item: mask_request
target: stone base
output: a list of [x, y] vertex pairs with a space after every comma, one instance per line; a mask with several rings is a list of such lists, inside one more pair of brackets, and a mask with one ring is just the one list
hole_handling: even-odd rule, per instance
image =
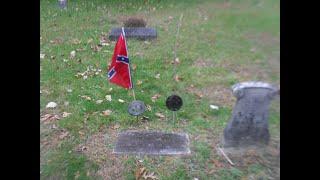
[[[124, 28], [125, 36], [127, 38], [133, 38], [141, 40], [148, 40], [157, 38], [157, 33], [156, 29], [152, 28], [147, 28], [142, 27], [138, 28]], [[122, 31], [122, 28], [113, 28], [111, 31], [110, 36], [109, 34], [109, 39], [113, 41], [117, 40], [120, 35]]]
[[249, 137], [248, 138], [244, 138], [237, 140], [226, 139], [224, 136], [221, 141], [222, 147], [227, 148], [242, 148], [253, 147], [257, 147], [262, 148], [268, 145], [269, 143], [269, 138], [268, 136], [268, 140], [264, 140], [260, 141], [254, 140]]
[[114, 151], [115, 154], [127, 154], [150, 155], [185, 155], [190, 154], [189, 143], [189, 139], [187, 134], [182, 133], [167, 133], [152, 131], [128, 131], [119, 134]]

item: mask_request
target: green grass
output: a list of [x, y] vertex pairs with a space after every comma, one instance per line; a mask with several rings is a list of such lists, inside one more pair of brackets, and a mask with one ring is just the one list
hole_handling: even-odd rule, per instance
[[[45, 159], [51, 159], [42, 168], [41, 178], [48, 179], [56, 177], [66, 179], [74, 179], [77, 174], [78, 179], [96, 178], [86, 176], [86, 170], [96, 172], [99, 167], [87, 157], [72, 150], [79, 144], [84, 143], [86, 139], [80, 138], [79, 131], [83, 131], [86, 138], [100, 131], [106, 132], [116, 124], [121, 125], [117, 131], [129, 129], [143, 129], [147, 128], [156, 130], [188, 132], [191, 137], [200, 136], [200, 140], [192, 143], [193, 155], [188, 158], [169, 160], [165, 159], [145, 159], [144, 165], [163, 179], [192, 179], [196, 177], [203, 179], [239, 179], [246, 176], [250, 173], [260, 173], [252, 169], [224, 169], [213, 175], [207, 174], [212, 165], [207, 161], [215, 156], [210, 140], [217, 138], [222, 132], [231, 116], [232, 105], [219, 102], [219, 97], [203, 97], [199, 102], [197, 96], [186, 89], [192, 84], [197, 89], [212, 89], [219, 87], [229, 90], [232, 85], [239, 82], [249, 80], [259, 80], [278, 84], [280, 80], [279, 67], [279, 59], [280, 15], [279, 10], [280, 2], [276, 0], [230, 0], [229, 5], [222, 0], [174, 1], [165, 0], [129, 1], [105, 1], [101, 0], [87, 1], [68, 1], [68, 10], [59, 10], [56, 0], [41, 0], [40, 9], [40, 53], [45, 54], [45, 58], [41, 59], [40, 86], [42, 92], [40, 100], [40, 113], [48, 113], [45, 107], [48, 102], [53, 101], [59, 105], [53, 113], [71, 112], [71, 115], [58, 121], [57, 126], [68, 131], [73, 138], [69, 146], [64, 146], [60, 148], [48, 149], [49, 153]], [[90, 47], [99, 44], [100, 37], [108, 35], [109, 30], [113, 27], [121, 27], [121, 18], [138, 14], [147, 20], [147, 26], [156, 28], [158, 32], [158, 38], [147, 43], [136, 40], [127, 40], [130, 61], [137, 67], [133, 74], [134, 83], [142, 80], [142, 85], [135, 85], [136, 98], [151, 106], [152, 110], [144, 113], [150, 119], [146, 122], [138, 121], [127, 113], [127, 106], [133, 99], [131, 92], [109, 83], [106, 78], [107, 65], [110, 61], [115, 43], [111, 41], [109, 46], [103, 46], [101, 51], [95, 52]], [[178, 94], [183, 98], [183, 107], [178, 113], [179, 121], [174, 124], [172, 120], [172, 113], [167, 110], [164, 102], [176, 86]], [[177, 66], [177, 73], [183, 79], [178, 83], [172, 80], [172, 71], [173, 49], [176, 31], [176, 25], [182, 12], [184, 16], [178, 39], [179, 45], [177, 53], [181, 63]], [[272, 135], [279, 136], [280, 116], [278, 106], [272, 106], [269, 119]], [[74, 76], [85, 71], [89, 65], [103, 71], [98, 76], [90, 76], [85, 80]], [[131, 157], [128, 161], [123, 176], [128, 179], [134, 179], [135, 157]], [[205, 60], [213, 65], [203, 67], [196, 65], [199, 60]], [[99, 115], [106, 109], [112, 110], [112, 114], [107, 117]], [[214, 111], [209, 108], [209, 104], [219, 104], [220, 110]], [[164, 114], [167, 119], [159, 120], [156, 116], [157, 111]], [[158, 93], [162, 95], [153, 103], [151, 97]], [[76, 50], [76, 58], [70, 59], [70, 52]], [[112, 102], [106, 101], [105, 95], [112, 95]], [[91, 102], [80, 97], [84, 95], [91, 97]], [[74, 38], [82, 42], [78, 44], [72, 44]], [[95, 100], [105, 100], [100, 104], [96, 104]], [[160, 80], [154, 77], [160, 72]], [[117, 99], [123, 99], [126, 103], [120, 103]], [[51, 42], [57, 40], [62, 42], [56, 44]], [[110, 143], [106, 147], [113, 147]], [[256, 51], [250, 51], [253, 47]], [[72, 88], [72, 92], [66, 91]], [[110, 87], [114, 89], [109, 92]], [[92, 42], [88, 43], [91, 38]]]

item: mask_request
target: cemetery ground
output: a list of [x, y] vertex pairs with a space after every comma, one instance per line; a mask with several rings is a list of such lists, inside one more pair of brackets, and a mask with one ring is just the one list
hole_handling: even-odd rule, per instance
[[[238, 82], [259, 80], [278, 85], [280, 81], [280, 2], [276, 0], [210, 1], [140, 1], [134, 2], [98, 1], [69, 1], [67, 10], [60, 10], [55, 0], [42, 0], [40, 6], [40, 121], [41, 179], [133, 179], [146, 177], [164, 179], [280, 179], [280, 100], [278, 96], [272, 103], [269, 116], [271, 140], [263, 155], [253, 149], [239, 157], [229, 157], [236, 165], [231, 165], [216, 152], [216, 147], [231, 116], [232, 108], [236, 100], [231, 91], [231, 86]], [[109, 83], [106, 76], [107, 68], [112, 56], [115, 43], [108, 40], [108, 32], [113, 27], [121, 27], [124, 19], [130, 16], [138, 16], [147, 19], [147, 27], [157, 28], [158, 39], [150, 41], [127, 40], [129, 56], [132, 66], [136, 97], [147, 105], [147, 110], [138, 120], [127, 113], [128, 104], [133, 100], [132, 92]], [[150, 156], [140, 157], [132, 155], [116, 155], [112, 153], [117, 133], [126, 130], [156, 130], [170, 132], [184, 132], [189, 135], [191, 155], [186, 156]], [[176, 123], [172, 122], [172, 113], [165, 106], [165, 99], [172, 94], [172, 90], [175, 86], [184, 103], [180, 111]], [[177, 72], [178, 76], [173, 80], [173, 52], [177, 23], [182, 12], [184, 16], [179, 34], [177, 53], [178, 59]], [[54, 108], [45, 108], [49, 102], [54, 102], [58, 105]], [[219, 106], [218, 110], [211, 109], [210, 105]]]

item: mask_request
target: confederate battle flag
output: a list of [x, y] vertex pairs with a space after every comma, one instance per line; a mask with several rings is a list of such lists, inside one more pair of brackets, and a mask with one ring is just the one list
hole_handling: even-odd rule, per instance
[[126, 43], [124, 31], [123, 30], [121, 34], [119, 37], [117, 42], [115, 46], [114, 53], [112, 57], [112, 61], [110, 67], [109, 65], [108, 74], [108, 78], [110, 82], [118, 85], [123, 87], [127, 89], [131, 89], [132, 88], [132, 84], [131, 77], [129, 60], [127, 52], [127, 48]]

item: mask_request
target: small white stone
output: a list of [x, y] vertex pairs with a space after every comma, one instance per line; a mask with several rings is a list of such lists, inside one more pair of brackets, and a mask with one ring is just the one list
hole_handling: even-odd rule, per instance
[[112, 101], [112, 99], [111, 95], [106, 95], [105, 97], [107, 101]]
[[53, 102], [49, 102], [46, 106], [46, 108], [55, 108], [57, 105], [57, 103]]
[[104, 101], [102, 100], [98, 100], [97, 99], [96, 104], [100, 104]]
[[44, 59], [45, 58], [45, 54], [40, 54], [40, 59]]
[[219, 107], [215, 105], [210, 105], [210, 108], [215, 110], [219, 110]]
[[73, 59], [75, 57], [76, 53], [76, 51], [71, 51], [70, 54], [70, 58]]
[[120, 103], [124, 103], [125, 101], [121, 99], [119, 99], [118, 100]]

